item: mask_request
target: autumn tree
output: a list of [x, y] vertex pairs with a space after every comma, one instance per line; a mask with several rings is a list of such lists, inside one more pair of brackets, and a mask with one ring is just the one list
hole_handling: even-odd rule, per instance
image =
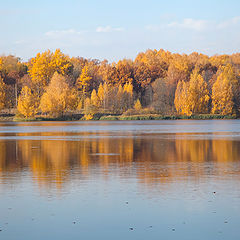
[[127, 109], [132, 107], [133, 103], [133, 87], [132, 83], [128, 82], [129, 83], [125, 83], [123, 90], [124, 90], [124, 96], [122, 96], [126, 99], [124, 99], [124, 103]]
[[102, 107], [104, 102], [105, 95], [104, 90], [104, 86], [103, 88], [102, 82], [99, 86], [97, 94], [98, 95], [99, 103], [100, 107]]
[[143, 94], [147, 86], [153, 81], [151, 73], [151, 71], [147, 65], [143, 62], [137, 62], [139, 61], [135, 62], [134, 69], [135, 88], [136, 90], [142, 94]]
[[212, 105], [213, 103], [212, 112], [215, 113], [219, 113], [223, 115], [231, 114], [233, 113], [234, 101], [234, 96], [236, 96], [236, 91], [238, 83], [237, 82], [236, 76], [231, 65], [229, 63], [228, 65], [221, 68], [221, 72], [217, 78], [217, 79], [213, 86], [212, 93]]
[[195, 69], [191, 75], [190, 80], [189, 82], [180, 81], [177, 86], [177, 89], [175, 95], [175, 101], [174, 101], [177, 112], [183, 114], [189, 115], [199, 113], [206, 113], [208, 108], [208, 102], [210, 98], [206, 83], [203, 78], [199, 73], [197, 69]]
[[89, 120], [93, 119], [94, 115], [94, 114], [96, 111], [96, 107], [91, 103], [91, 99], [87, 97], [84, 102], [84, 118], [85, 120]]
[[103, 60], [105, 61], [102, 61], [98, 70], [98, 73], [102, 79], [102, 81], [106, 83], [109, 87], [112, 87], [118, 84], [118, 76], [116, 67], [114, 63], [113, 64], [109, 64], [107, 60]]
[[81, 72], [84, 67], [84, 66], [88, 64], [88, 60], [82, 57], [72, 57], [70, 60], [71, 64], [72, 62], [73, 68], [72, 75], [75, 80], [76, 81], [79, 76], [80, 76]]
[[182, 114], [191, 115], [191, 112], [190, 107], [188, 103], [188, 83], [187, 83], [183, 81], [179, 81], [176, 90], [174, 103], [175, 105], [175, 107], [178, 113]]
[[124, 110], [125, 106], [124, 105], [124, 90], [121, 84], [120, 84], [118, 88], [117, 97], [115, 100], [115, 104], [114, 104], [117, 111], [120, 113]]
[[98, 96], [95, 89], [94, 88], [91, 94], [91, 104], [96, 107], [99, 107], [100, 105], [99, 97]]
[[17, 108], [18, 112], [22, 114], [23, 116], [27, 118], [32, 117], [36, 114], [37, 110], [36, 102], [35, 97], [30, 88], [26, 86], [24, 87], [23, 87], [20, 95], [18, 99], [18, 104]]
[[190, 80], [188, 86], [188, 102], [190, 109], [191, 113], [195, 114], [196, 113], [207, 113], [208, 109], [208, 103], [210, 98], [209, 95], [207, 84], [204, 80], [202, 76], [199, 74], [198, 69], [195, 69], [191, 75]]
[[66, 110], [70, 110], [75, 108], [77, 103], [77, 96], [75, 91], [69, 87], [68, 83], [66, 81], [65, 77], [60, 74], [56, 72], [55, 72], [50, 82], [50, 83], [42, 97], [41, 96], [40, 108], [42, 112], [47, 113], [52, 116], [58, 116], [63, 115]]
[[7, 55], [9, 56], [1, 56], [0, 59], [0, 77], [2, 77], [4, 82], [7, 86], [6, 87], [6, 107], [10, 108], [15, 107], [17, 106], [17, 102], [18, 94], [21, 90], [22, 85], [21, 84], [21, 79], [27, 72], [27, 68], [26, 64], [22, 63], [19, 58], [12, 55]]
[[80, 75], [76, 82], [76, 85], [81, 94], [82, 96], [83, 94], [83, 98], [85, 98], [89, 96], [90, 96], [92, 85], [92, 81], [91, 83], [92, 77], [90, 75], [89, 71], [88, 66], [84, 66]]
[[72, 71], [72, 65], [68, 56], [64, 55], [60, 50], [61, 49], [58, 49], [53, 53], [49, 50], [42, 53], [38, 53], [36, 57], [31, 59], [28, 71], [33, 83], [34, 83], [36, 90], [39, 95], [41, 95], [45, 87], [49, 84], [50, 80], [55, 72], [57, 72], [62, 75], [66, 75]]
[[115, 66], [116, 70], [116, 75], [115, 84], [119, 84], [123, 85], [128, 83], [132, 83], [133, 81], [134, 76], [133, 73], [134, 72], [133, 63], [131, 60], [124, 59], [119, 61], [118, 62]]
[[6, 95], [5, 90], [6, 92], [6, 87], [5, 83], [4, 83], [2, 78], [0, 76], [0, 110], [1, 110], [5, 107], [6, 99]]
[[106, 107], [110, 107], [108, 106], [109, 100], [109, 88], [106, 82], [102, 85], [101, 83], [99, 86], [97, 96], [98, 94], [99, 103], [100, 107], [102, 107], [105, 112]]
[[139, 111], [143, 108], [142, 107], [141, 103], [139, 99], [138, 98], [134, 105], [134, 109], [137, 111]]
[[174, 106], [174, 100], [172, 91], [172, 87], [168, 82], [166, 78], [164, 79], [160, 79], [161, 78], [158, 79], [152, 83], [153, 98], [152, 105], [154, 109], [158, 112], [162, 114], [168, 114], [173, 112]]

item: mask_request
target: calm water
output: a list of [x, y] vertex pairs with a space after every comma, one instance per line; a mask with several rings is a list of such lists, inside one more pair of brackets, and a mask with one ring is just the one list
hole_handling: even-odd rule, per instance
[[41, 240], [98, 239], [125, 240], [176, 239], [193, 240], [240, 239], [240, 120], [201, 121], [187, 121], [86, 122], [66, 122], [0, 123], [0, 240]]

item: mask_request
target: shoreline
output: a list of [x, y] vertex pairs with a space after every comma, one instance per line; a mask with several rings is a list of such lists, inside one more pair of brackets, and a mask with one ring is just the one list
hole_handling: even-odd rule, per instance
[[21, 118], [17, 117], [13, 114], [5, 115], [0, 115], [0, 122], [17, 122], [38, 121], [127, 121], [148, 120], [214, 120], [239, 119], [239, 117], [234, 116], [230, 115], [210, 114], [201, 114], [188, 116], [182, 115], [162, 115], [158, 114], [136, 115], [132, 115], [128, 116], [124, 115], [108, 115], [100, 114], [101, 113], [94, 115], [93, 119], [89, 120], [85, 120], [83, 116], [85, 115], [81, 114], [77, 114], [67, 115], [60, 117], [43, 117], [25, 118]]

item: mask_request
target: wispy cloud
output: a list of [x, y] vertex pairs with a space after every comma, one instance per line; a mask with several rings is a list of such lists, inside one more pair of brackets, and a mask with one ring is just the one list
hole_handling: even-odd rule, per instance
[[73, 55], [77, 55], [102, 59], [107, 58], [111, 60], [117, 58], [134, 56], [140, 51], [150, 48], [163, 48], [175, 52], [184, 52], [188, 53], [192, 51], [197, 51], [209, 54], [222, 53], [229, 53], [239, 51], [240, 35], [238, 30], [240, 26], [240, 17], [229, 18], [222, 21], [212, 19], [210, 20], [188, 18], [177, 20], [175, 16], [165, 19], [161, 19], [155, 24], [137, 28], [130, 28], [129, 26], [125, 28], [113, 26], [96, 26], [90, 29], [76, 29], [72, 28], [66, 29], [49, 29], [52, 31], [46, 31], [36, 36], [28, 37], [20, 37], [11, 43], [4, 43], [0, 38], [0, 49], [3, 53], [8, 48], [10, 52], [16, 52], [17, 54], [26, 58], [46, 49], [52, 49], [59, 48], [66, 53]]
[[168, 24], [167, 26], [169, 27], [173, 27], [180, 28], [189, 29], [197, 31], [201, 31], [206, 29], [208, 25], [208, 21], [204, 20], [196, 20], [191, 18], [187, 18], [182, 21], [180, 22], [173, 22]]
[[101, 33], [117, 32], [121, 32], [124, 31], [124, 28], [120, 27], [116, 28], [109, 26], [99, 26], [98, 28], [97, 26], [96, 32]]
[[218, 24], [217, 27], [219, 29], [223, 29], [229, 27], [231, 27], [239, 23], [240, 23], [240, 16], [236, 16], [236, 17], [229, 19]]
[[76, 29], [68, 29], [66, 30], [59, 30], [49, 31], [45, 33], [45, 36], [50, 37], [56, 38], [59, 37], [71, 35], [81, 35], [83, 32], [75, 30]]

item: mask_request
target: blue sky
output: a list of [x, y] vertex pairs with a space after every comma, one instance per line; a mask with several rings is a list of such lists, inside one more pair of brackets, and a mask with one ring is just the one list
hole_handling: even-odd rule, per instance
[[49, 49], [53, 50], [59, 48], [65, 53], [71, 56], [81, 56], [89, 58], [108, 59], [113, 62], [123, 58], [134, 58], [140, 52], [149, 49], [158, 49], [162, 48], [172, 52], [189, 53], [196, 51], [210, 55], [239, 52], [240, 46], [240, 0], [205, 0], [197, 1], [183, 0], [179, 1], [175, 0], [162, 1], [158, 0], [123, 0], [119, 1], [99, 0], [78, 1], [74, 0], [43, 0], [39, 1], [29, 0], [0, 0], [0, 54], [13, 54], [27, 60], [31, 57], [35, 56], [37, 52], [41, 52]]

